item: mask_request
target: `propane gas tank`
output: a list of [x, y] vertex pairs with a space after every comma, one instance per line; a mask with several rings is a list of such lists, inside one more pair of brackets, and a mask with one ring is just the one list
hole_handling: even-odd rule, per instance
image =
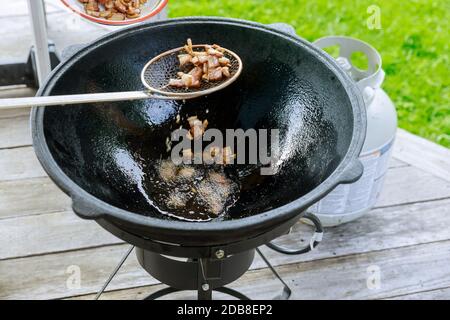
[[[382, 60], [380, 55], [373, 47], [362, 41], [347, 37], [333, 37], [320, 38], [314, 44], [322, 49], [333, 46], [338, 46], [340, 51], [337, 60], [339, 64], [356, 82], [363, 95], [367, 113], [367, 130], [366, 139], [360, 157], [364, 170], [363, 176], [356, 183], [339, 186], [323, 199], [308, 210], [316, 215], [321, 221], [324, 226], [334, 226], [354, 220], [362, 216], [370, 210], [375, 204], [382, 188], [389, 161], [391, 156], [397, 128], [397, 116], [394, 104], [381, 87], [385, 74], [382, 69]], [[354, 52], [363, 52], [368, 58], [368, 69], [363, 71], [352, 65], [351, 57]]]

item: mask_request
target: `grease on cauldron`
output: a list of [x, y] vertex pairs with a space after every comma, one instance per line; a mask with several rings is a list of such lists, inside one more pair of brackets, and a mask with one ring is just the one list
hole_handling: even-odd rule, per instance
[[240, 188], [239, 184], [225, 172], [223, 166], [207, 166], [183, 165], [177, 166], [170, 160], [161, 160], [156, 163], [153, 170], [150, 171], [152, 184], [150, 193], [153, 203], [157, 206], [161, 213], [176, 218], [189, 221], [208, 221], [217, 218], [226, 214], [228, 208], [234, 204], [238, 199]]

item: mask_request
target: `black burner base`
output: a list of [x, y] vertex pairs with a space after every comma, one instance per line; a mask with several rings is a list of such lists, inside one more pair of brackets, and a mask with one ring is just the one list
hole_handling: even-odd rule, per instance
[[[166, 288], [164, 288], [155, 292], [143, 299], [146, 300], [155, 300], [173, 293], [184, 291], [185, 290], [181, 290], [170, 287]], [[233, 289], [225, 287], [221, 287], [223, 288], [218, 288], [213, 290], [213, 291], [223, 293], [235, 298], [239, 300], [250, 300], [250, 298], [249, 298], [243, 294]]]
[[[199, 300], [207, 300], [212, 299], [212, 291], [221, 292], [240, 299], [248, 299], [245, 295], [224, 286], [241, 277], [251, 266], [256, 251], [283, 286], [281, 293], [275, 299], [289, 299], [292, 291], [266, 257], [257, 247], [265, 243], [269, 248], [284, 254], [300, 254], [307, 253], [318, 245], [322, 239], [323, 229], [318, 219], [312, 214], [304, 213], [303, 218], [312, 222], [316, 228], [314, 234], [307, 246], [300, 248], [285, 248], [274, 243], [268, 243], [273, 239], [285, 233], [297, 221], [293, 219], [289, 220], [271, 231], [254, 238], [244, 241], [221, 246], [189, 247], [156, 241], [139, 237], [101, 219], [97, 221], [104, 228], [125, 241], [133, 244], [125, 254], [94, 299], [98, 299], [110, 283], [132, 251], [136, 248], [137, 259], [143, 268], [153, 277], [170, 286], [150, 295], [145, 299], [152, 300], [173, 293], [186, 290], [197, 290]], [[191, 258], [182, 258], [187, 256]]]
[[[230, 289], [224, 289], [223, 287], [241, 277], [250, 267], [253, 261], [255, 254], [255, 250], [251, 250], [221, 258], [221, 259], [204, 258], [196, 259], [171, 257], [138, 248], [136, 248], [136, 255], [139, 262], [144, 269], [152, 276], [156, 279], [177, 291], [188, 290], [198, 290], [198, 299], [211, 299], [213, 289], [214, 290], [231, 293]], [[166, 294], [176, 292], [168, 289], [162, 293]]]

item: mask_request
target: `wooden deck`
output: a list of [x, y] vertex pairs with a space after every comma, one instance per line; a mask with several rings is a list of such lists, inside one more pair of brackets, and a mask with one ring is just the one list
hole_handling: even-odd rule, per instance
[[[339, 227], [327, 229], [322, 244], [312, 253], [299, 256], [285, 256], [263, 248], [272, 262], [294, 289], [293, 299], [369, 299], [450, 298], [450, 179], [450, 151], [399, 129], [396, 146], [382, 195], [376, 207], [371, 213], [357, 221]], [[69, 199], [54, 185], [42, 170], [33, 152], [28, 127], [28, 109], [0, 114], [0, 299], [48, 299], [65, 298], [90, 299], [100, 287], [129, 246], [91, 222], [82, 220], [71, 212]], [[162, 286], [144, 272], [132, 254], [103, 297], [109, 299], [138, 299]], [[272, 298], [279, 284], [262, 262], [257, 258], [250, 272], [232, 285], [253, 298]], [[70, 275], [70, 267], [75, 265], [81, 269], [81, 287], [69, 290], [66, 284]], [[374, 266], [380, 270], [381, 282], [378, 289], [367, 289], [368, 268]], [[290, 241], [297, 241], [306, 227], [298, 224]]]
[[[334, 228], [327, 229], [322, 244], [308, 255], [286, 256], [261, 248], [294, 290], [292, 299], [450, 299], [450, 151], [399, 129], [393, 157], [382, 195], [375, 208], [371, 213], [357, 221]], [[96, 223], [82, 220], [71, 212], [70, 201], [50, 180], [42, 170], [33, 152], [29, 129], [29, 109], [0, 112], [0, 299], [92, 299], [129, 246], [100, 228]], [[139, 266], [136, 257], [132, 254], [104, 294], [103, 299], [139, 299], [163, 287]], [[248, 273], [231, 285], [253, 298], [268, 299], [277, 293], [280, 285], [261, 260], [257, 258]], [[68, 287], [73, 266], [77, 266], [81, 272], [81, 283], [79, 288]], [[371, 289], [366, 284], [373, 268], [380, 271], [380, 285]], [[306, 227], [298, 223], [290, 237], [294, 241], [298, 241]]]

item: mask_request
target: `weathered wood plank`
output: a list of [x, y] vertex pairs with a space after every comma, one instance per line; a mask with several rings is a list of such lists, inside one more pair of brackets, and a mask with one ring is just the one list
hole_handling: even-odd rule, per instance
[[394, 168], [405, 167], [410, 165], [406, 163], [393, 157], [392, 156], [389, 163], [389, 167], [390, 169]]
[[[14, 181], [0, 181], [0, 200], [3, 204], [0, 208], [0, 217], [9, 217], [40, 213], [66, 211], [70, 206], [70, 199], [58, 189], [48, 177], [39, 178], [25, 179]], [[386, 178], [385, 186], [376, 207], [381, 207], [446, 198], [450, 197], [450, 183], [411, 166], [390, 169]], [[45, 193], [46, 197], [42, 197]]]
[[[342, 257], [286, 265], [276, 268], [293, 290], [292, 299], [380, 299], [391, 296], [403, 294], [416, 290], [431, 290], [450, 284], [450, 271], [448, 267], [450, 247], [450, 241], [427, 244], [416, 246]], [[280, 290], [281, 286], [267, 268], [249, 272], [230, 286], [239, 290], [253, 299], [266, 299], [274, 297]], [[161, 288], [161, 286], [148, 286], [124, 290], [120, 290], [106, 293], [103, 298], [108, 299], [118, 299], [141, 298]], [[368, 286], [372, 270], [379, 270], [380, 278], [379, 285]], [[76, 299], [92, 298], [92, 296], [84, 296]], [[182, 294], [181, 297], [191, 297], [191, 295]]]
[[412, 165], [425, 171], [440, 177], [450, 182], [450, 150], [442, 146], [438, 145], [418, 136], [412, 134], [400, 128], [397, 133], [397, 140], [394, 148], [394, 153], [396, 158]]
[[[442, 241], [450, 238], [450, 230], [444, 226], [449, 225], [450, 215], [450, 200], [445, 200], [432, 203], [423, 203], [375, 210], [365, 218], [339, 227], [328, 229], [325, 234], [323, 242], [316, 250], [306, 255], [294, 256], [281, 255], [266, 248], [262, 249], [273, 264], [277, 266], [317, 260], [326, 260], [330, 258], [352, 256], [356, 254], [364, 254], [368, 252], [388, 250], [397, 247], [411, 247], [422, 243]], [[123, 248], [123, 244], [107, 247], [16, 259], [12, 259], [0, 261], [0, 298], [38, 298], [42, 299], [67, 297], [95, 292], [120, 258]], [[157, 283], [144, 274], [133, 257], [109, 289], [121, 289]], [[73, 291], [61, 286], [67, 277], [64, 273], [65, 268], [73, 264], [78, 264], [81, 268], [85, 285], [78, 290]], [[298, 224], [294, 229], [292, 235], [281, 240], [285, 244], [293, 245], [309, 232], [308, 227]], [[59, 249], [54, 245], [53, 250], [64, 250], [66, 239], [62, 236], [54, 241], [60, 243]], [[38, 273], [33, 273], [28, 269], [37, 264], [41, 267]], [[261, 268], [265, 265], [258, 259], [251, 268]], [[25, 277], [33, 286], [24, 287], [22, 283]], [[34, 243], [28, 243], [27, 250], [33, 250]], [[19, 236], [23, 232], [18, 230]], [[80, 237], [87, 236], [83, 233]], [[59, 228], [65, 229], [64, 225]], [[59, 273], [54, 272], [59, 269]]]
[[[357, 221], [332, 228], [327, 228], [324, 235], [323, 241], [317, 249], [307, 255], [291, 256], [281, 255], [267, 248], [262, 249], [275, 265], [328, 258], [335, 256], [342, 256], [416, 245], [425, 243], [441, 241], [450, 239], [450, 230], [444, 231], [450, 220], [450, 199], [440, 201], [419, 203], [408, 205], [376, 209]], [[310, 229], [302, 224], [297, 224], [293, 229], [292, 234], [279, 238], [276, 242], [292, 247], [297, 243], [305, 243], [309, 242]]]
[[71, 206], [70, 198], [63, 193], [47, 176], [43, 178], [37, 178], [20, 180], [6, 181], [0, 182], [0, 219], [9, 217], [22, 216], [33, 214], [40, 214], [44, 212], [57, 212], [70, 210]]
[[[30, 97], [34, 96], [36, 94], [36, 90], [25, 85], [14, 85], [10, 86], [4, 86], [0, 87], [0, 98], [11, 98]], [[9, 113], [13, 114], [18, 112], [13, 112], [16, 111], [21, 111], [23, 112], [27, 110], [29, 111], [31, 109], [28, 107], [24, 107], [26, 108], [20, 109], [0, 110], [0, 117], [4, 117], [4, 115]]]
[[420, 292], [404, 295], [393, 297], [387, 298], [385, 299], [392, 300], [449, 300], [450, 298], [450, 288], [443, 288], [445, 289], [440, 289], [428, 291]]
[[375, 207], [382, 207], [408, 203], [418, 202], [449, 197], [450, 191], [450, 183], [447, 181], [437, 177], [434, 175], [412, 166], [407, 167], [402, 167], [388, 170], [384, 186], [379, 199]]
[[[323, 244], [319, 250], [310, 255], [308, 259], [319, 258], [387, 248], [405, 246], [420, 243], [450, 239], [450, 229], [441, 227], [441, 225], [450, 225], [450, 199], [435, 202], [377, 209], [358, 221], [327, 230]], [[0, 259], [50, 253], [110, 244], [117, 244], [119, 240], [111, 236], [91, 221], [84, 221], [71, 212], [56, 212], [56, 213], [17, 217], [0, 220], [0, 243], [12, 243], [12, 245], [0, 248]], [[309, 227], [299, 224], [294, 227], [291, 235], [284, 242], [291, 245], [296, 241], [307, 241], [310, 234]], [[284, 260], [280, 260], [278, 264], [282, 264]], [[389, 239], [385, 242], [379, 239]], [[278, 259], [275, 254], [273, 259]]]
[[[100, 289], [102, 285], [129, 246], [130, 245], [117, 245], [113, 246], [68, 252], [18, 259], [0, 261], [0, 299], [50, 299], [95, 292]], [[111, 288], [124, 288], [133, 286], [135, 283], [147, 285], [156, 283], [138, 264], [134, 254], [132, 254], [111, 284]], [[81, 282], [80, 288], [67, 286], [70, 276], [79, 269]]]
[[[450, 261], [450, 241], [441, 242], [390, 250], [328, 260], [314, 261], [299, 265], [292, 269], [288, 266], [280, 268], [280, 272], [284, 273], [284, 269], [290, 273], [287, 279], [293, 281], [294, 285], [300, 288], [294, 293], [293, 298], [306, 299], [314, 297], [320, 299], [329, 299], [335, 297], [341, 299], [378, 299], [389, 296], [403, 294], [413, 291], [428, 290], [450, 285], [450, 269], [447, 265]], [[381, 280], [380, 287], [376, 289], [369, 289], [367, 285], [368, 277], [372, 274], [368, 272], [368, 268], [379, 268]], [[308, 280], [308, 286], [303, 285]], [[318, 296], [317, 291], [321, 291]], [[316, 288], [324, 288], [321, 290]]]
[[22, 146], [27, 146], [31, 145], [31, 136], [28, 116], [20, 116], [13, 118], [0, 118], [0, 149], [7, 148]]
[[[0, 119], [5, 118], [14, 118], [23, 116], [24, 117], [29, 117], [31, 109], [32, 108], [18, 108], [20, 109], [1, 110], [0, 113]], [[15, 120], [11, 120], [9, 121], [13, 121]], [[1, 93], [0, 95], [1, 97]]]
[[11, 219], [6, 219], [0, 220], [0, 243], [9, 245], [0, 246], [0, 260], [52, 252], [64, 251], [103, 245], [122, 243], [122, 241], [106, 231], [94, 222], [80, 219], [72, 212], [59, 212], [42, 215], [34, 215]]
[[[441, 227], [441, 225], [450, 225], [450, 199], [440, 201], [420, 203], [396, 207], [376, 209], [358, 221], [327, 230], [324, 241], [319, 250], [308, 256], [308, 259], [328, 257], [334, 255], [338, 255], [410, 245], [420, 243], [450, 239], [450, 229]], [[13, 245], [0, 249], [0, 259], [63, 251], [81, 248], [117, 243], [117, 239], [104, 232], [93, 222], [81, 220], [71, 212], [55, 212], [57, 213], [17, 217], [12, 217], [8, 219], [0, 219], [0, 243], [13, 242]], [[287, 243], [302, 240], [307, 241], [309, 236], [309, 228], [300, 224], [293, 229], [292, 235], [287, 238]], [[62, 207], [70, 207], [70, 200], [64, 196], [67, 201], [58, 203]], [[33, 233], [34, 227], [39, 225], [37, 233]], [[46, 200], [41, 203], [41, 207], [47, 205]], [[53, 223], [48, 223], [54, 220], [58, 222], [57, 226]], [[18, 204], [23, 204], [23, 200], [18, 199]], [[33, 236], [33, 242], [28, 238]], [[94, 232], [96, 237], [91, 238]], [[46, 188], [40, 187], [38, 191]], [[284, 260], [279, 260], [280, 265]], [[41, 243], [37, 247], [35, 243]], [[385, 243], [384, 239], [389, 239]], [[274, 259], [278, 259], [275, 254]]]
[[45, 177], [46, 174], [39, 162], [36, 156], [32, 147], [21, 147], [23, 148], [4, 149], [0, 149], [0, 181], [15, 180], [29, 178]]

